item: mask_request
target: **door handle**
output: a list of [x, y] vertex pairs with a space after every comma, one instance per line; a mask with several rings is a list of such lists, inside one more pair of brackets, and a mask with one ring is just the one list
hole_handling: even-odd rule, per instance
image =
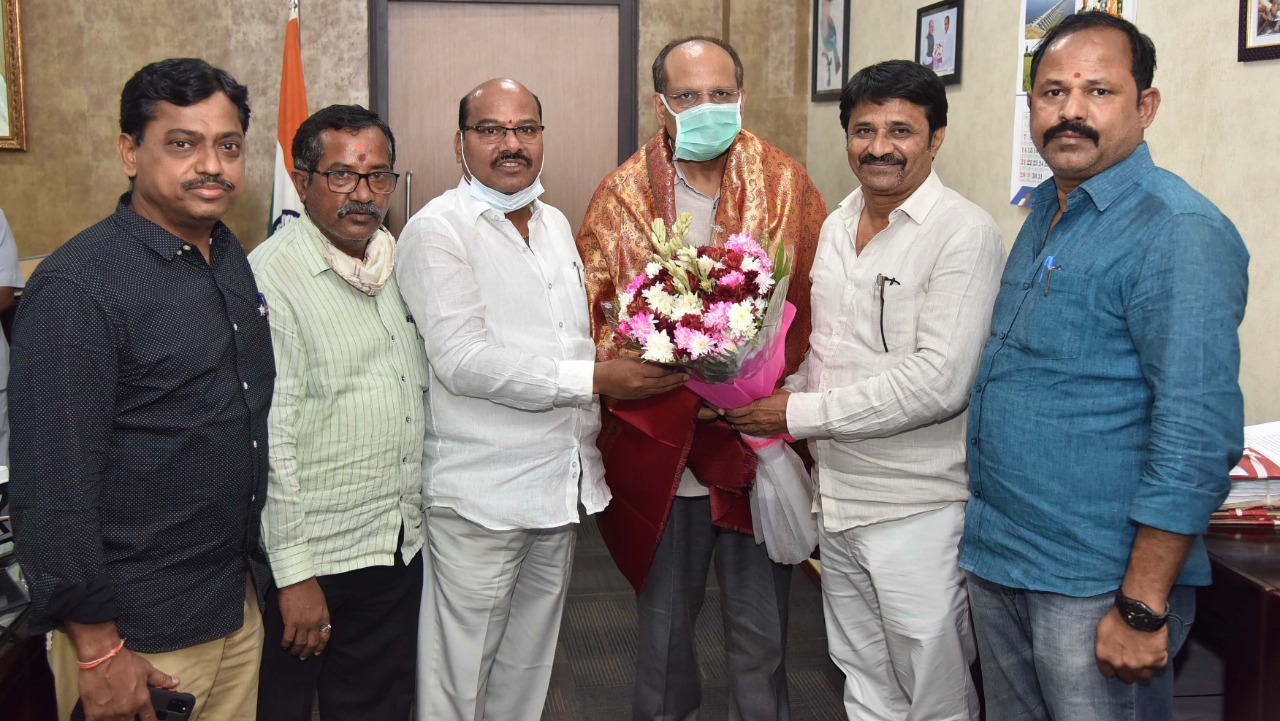
[[408, 170], [405, 175], [405, 224], [412, 217], [412, 192], [413, 170]]

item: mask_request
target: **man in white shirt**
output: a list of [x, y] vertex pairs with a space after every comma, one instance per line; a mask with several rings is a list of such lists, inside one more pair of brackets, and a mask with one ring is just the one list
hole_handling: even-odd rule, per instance
[[454, 148], [464, 176], [457, 187], [432, 200], [407, 223], [397, 247], [396, 275], [407, 306], [421, 328], [430, 365], [423, 496], [427, 505], [425, 586], [420, 623], [418, 714], [423, 721], [472, 720], [516, 721], [540, 719], [548, 685], [573, 554], [578, 505], [595, 514], [611, 500], [596, 443], [600, 420], [597, 393], [633, 399], [671, 390], [686, 376], [627, 358], [596, 364], [579, 259], [569, 223], [559, 210], [538, 201], [543, 152], [541, 106], [535, 95], [511, 79], [486, 81], [462, 99]]
[[943, 48], [941, 69], [945, 71], [953, 71], [955, 67], [956, 44], [955, 37], [951, 29], [951, 14], [946, 14], [943, 19], [943, 26], [944, 30], [940, 42]]
[[978, 702], [968, 669], [975, 657], [964, 579], [956, 564], [968, 492], [965, 465], [965, 411], [998, 286], [1005, 253], [997, 227], [987, 212], [943, 185], [930, 166], [945, 136], [947, 104], [944, 86], [933, 71], [909, 61], [886, 61], [860, 70], [843, 88], [840, 109], [850, 164], [861, 184], [824, 223], [813, 270], [811, 343], [805, 362], [776, 395], [725, 414], [740, 432], [765, 436], [784, 431], [810, 442], [821, 501], [822, 586], [830, 655], [846, 675], [845, 706], [850, 719], [977, 719]]

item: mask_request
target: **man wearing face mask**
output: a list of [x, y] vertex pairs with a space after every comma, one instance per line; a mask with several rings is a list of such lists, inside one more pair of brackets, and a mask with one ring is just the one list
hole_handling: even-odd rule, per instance
[[540, 202], [544, 131], [540, 101], [515, 80], [486, 81], [461, 99], [454, 148], [464, 174], [458, 186], [431, 201], [407, 223], [398, 245], [396, 271], [402, 293], [424, 336], [431, 378], [423, 475], [427, 506], [425, 588], [420, 621], [418, 714], [425, 721], [452, 719], [535, 720], [540, 718], [548, 686], [572, 560], [579, 503], [589, 513], [599, 512], [610, 500], [596, 443], [600, 423], [596, 393], [634, 399], [673, 389], [685, 375], [627, 359], [595, 363], [580, 265], [569, 224], [560, 210]]
[[[755, 480], [756, 456], [738, 434], [706, 408], [702, 412], [698, 396], [683, 388], [642, 403], [611, 402], [603, 415], [602, 452], [614, 502], [597, 521], [614, 560], [638, 592], [638, 643], [633, 704], [636, 719], [683, 719], [695, 715], [702, 699], [693, 636], [713, 555], [720, 586], [733, 707], [741, 719], [786, 719], [789, 715], [783, 662], [790, 567], [772, 563], [764, 546], [755, 544], [747, 490]], [[795, 259], [788, 298], [798, 309], [786, 341], [787, 369], [794, 372], [804, 354], [809, 336], [809, 273], [819, 232], [827, 208], [802, 166], [741, 126], [743, 100], [742, 65], [733, 47], [712, 38], [689, 38], [668, 43], [653, 62], [654, 106], [662, 130], [643, 148], [603, 180], [593, 197], [577, 241], [584, 262], [598, 360], [618, 355], [605, 309], [622, 287], [643, 270], [652, 253], [647, 237], [655, 218], [670, 224], [684, 211], [694, 218], [686, 241], [700, 245], [723, 243], [731, 233], [748, 232], [758, 239], [781, 239]]]
[[318, 691], [320, 713], [327, 719], [370, 718], [408, 720], [414, 697], [416, 638], [422, 575], [421, 459], [425, 425], [423, 399], [427, 383], [426, 358], [392, 275], [394, 239], [380, 226], [396, 184], [394, 136], [378, 114], [357, 105], [335, 105], [319, 111], [300, 124], [292, 143], [292, 180], [307, 212], [257, 247], [249, 257], [268, 309], [277, 370], [274, 404], [268, 422], [271, 443], [267, 501], [262, 518], [263, 538], [274, 579], [264, 617], [267, 640], [261, 658], [258, 718], [308, 720]]

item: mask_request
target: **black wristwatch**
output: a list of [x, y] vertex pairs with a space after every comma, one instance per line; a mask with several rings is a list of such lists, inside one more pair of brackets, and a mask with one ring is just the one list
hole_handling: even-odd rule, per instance
[[1130, 627], [1143, 632], [1154, 632], [1164, 627], [1167, 622], [1168, 615], [1167, 606], [1164, 614], [1157, 614], [1143, 602], [1125, 596], [1121, 591], [1117, 590], [1114, 603], [1121, 617]]

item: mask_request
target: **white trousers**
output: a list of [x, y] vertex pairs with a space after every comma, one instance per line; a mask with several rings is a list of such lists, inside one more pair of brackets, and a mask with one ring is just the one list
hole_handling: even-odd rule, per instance
[[448, 508], [431, 507], [425, 521], [424, 582], [419, 633], [417, 714], [419, 721], [538, 721], [545, 703], [570, 574], [576, 537], [574, 525], [538, 530], [494, 531], [464, 519]]
[[848, 717], [860, 721], [937, 721], [977, 719], [979, 705], [968, 667], [976, 657], [964, 576], [957, 566], [958, 546], [964, 523], [964, 503], [958, 502], [930, 512], [835, 533], [826, 531], [820, 521], [821, 581], [830, 656], [845, 675], [844, 703]]

